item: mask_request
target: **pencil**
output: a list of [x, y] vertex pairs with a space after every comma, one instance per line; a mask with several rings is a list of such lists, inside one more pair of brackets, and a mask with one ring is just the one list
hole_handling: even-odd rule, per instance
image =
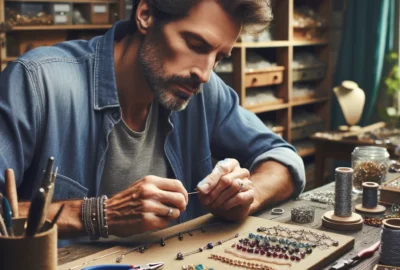
[[11, 207], [12, 213], [12, 217], [17, 218], [15, 217], [19, 217], [18, 200], [15, 177], [14, 170], [10, 168], [5, 171], [5, 195], [8, 200]]

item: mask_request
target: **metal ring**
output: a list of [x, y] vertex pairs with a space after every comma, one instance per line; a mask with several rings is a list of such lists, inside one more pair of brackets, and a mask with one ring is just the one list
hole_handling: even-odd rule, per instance
[[173, 211], [171, 206], [170, 208], [169, 206], [169, 209], [167, 215], [167, 216], [171, 216]]
[[272, 214], [276, 215], [280, 215], [284, 213], [284, 210], [280, 208], [273, 208], [271, 212]]
[[241, 192], [243, 190], [244, 184], [242, 180], [240, 179], [238, 179], [239, 187], [239, 191], [237, 192]]

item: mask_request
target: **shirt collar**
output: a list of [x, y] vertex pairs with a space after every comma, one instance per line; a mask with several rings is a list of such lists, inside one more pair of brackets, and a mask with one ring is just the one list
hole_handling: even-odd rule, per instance
[[117, 32], [123, 31], [128, 23], [127, 21], [120, 21], [115, 23], [111, 29], [107, 31], [105, 35], [99, 38], [95, 47], [94, 72], [94, 109], [99, 110], [116, 107], [120, 107], [118, 96], [114, 65], [114, 46], [115, 36], [121, 34]]

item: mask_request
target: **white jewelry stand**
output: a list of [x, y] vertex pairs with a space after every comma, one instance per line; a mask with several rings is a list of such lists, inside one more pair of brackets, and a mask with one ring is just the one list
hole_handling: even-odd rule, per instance
[[341, 126], [338, 128], [342, 131], [352, 131], [360, 129], [360, 127], [355, 125], [360, 121], [365, 103], [365, 94], [363, 90], [358, 87], [357, 83], [350, 81], [343, 81], [341, 85], [333, 89], [343, 113], [345, 119], [348, 126]]

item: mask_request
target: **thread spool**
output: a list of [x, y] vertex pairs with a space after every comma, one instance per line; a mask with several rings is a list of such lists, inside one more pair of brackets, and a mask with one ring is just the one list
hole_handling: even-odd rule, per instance
[[358, 214], [352, 212], [352, 203], [351, 199], [352, 183], [352, 179], [353, 169], [345, 167], [339, 167], [335, 169], [335, 206], [333, 211], [329, 211], [325, 213], [322, 217], [322, 225], [328, 228], [336, 230], [344, 230], [348, 231], [357, 230], [361, 230], [363, 226], [363, 218]]
[[383, 224], [381, 236], [381, 240], [380, 261], [381, 263], [393, 266], [400, 266], [400, 218], [393, 218], [391, 219], [387, 219], [383, 220]]
[[362, 204], [355, 205], [355, 209], [360, 212], [369, 213], [381, 213], [386, 211], [386, 207], [382, 206], [383, 205], [378, 205], [378, 189], [379, 185], [377, 183], [373, 182], [364, 182], [362, 185], [363, 191], [362, 200]]
[[350, 217], [352, 213], [351, 202], [352, 180], [353, 168], [346, 168], [340, 167], [335, 170], [335, 203], [334, 212], [336, 216], [341, 217]]

